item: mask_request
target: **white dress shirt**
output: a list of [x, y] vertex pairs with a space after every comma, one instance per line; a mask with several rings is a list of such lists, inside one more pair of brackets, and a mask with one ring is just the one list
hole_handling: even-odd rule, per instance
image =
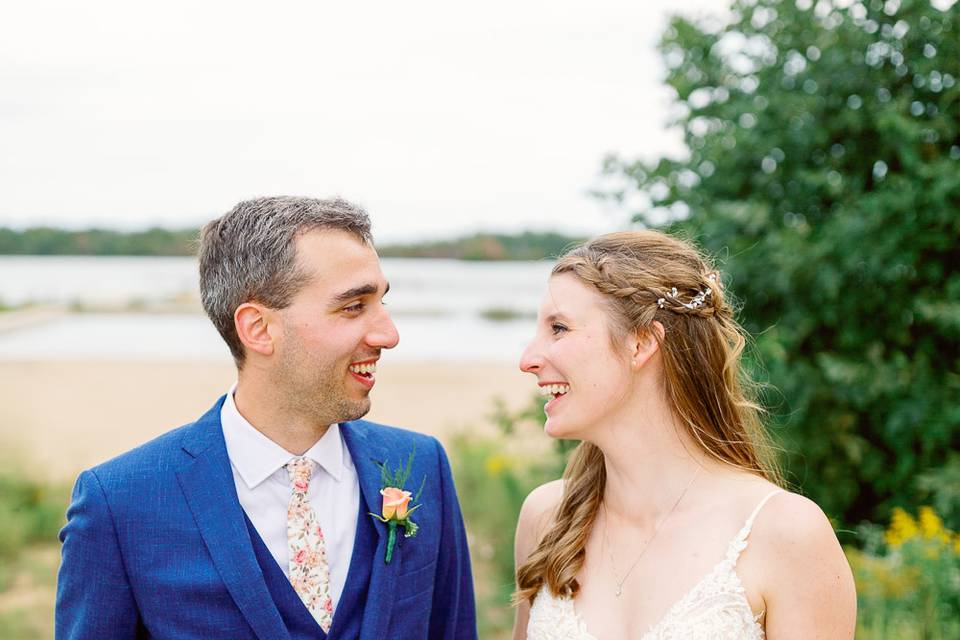
[[[270, 552], [284, 572], [289, 578], [287, 528], [287, 510], [291, 495], [290, 473], [283, 466], [296, 457], [252, 426], [239, 412], [233, 398], [235, 384], [227, 394], [221, 410], [221, 423], [239, 502]], [[307, 497], [318, 518], [324, 534], [329, 565], [332, 602], [335, 609], [344, 587], [353, 550], [360, 496], [358, 476], [348, 449], [343, 441], [338, 424], [332, 424], [321, 439], [302, 455], [319, 464], [310, 481]]]

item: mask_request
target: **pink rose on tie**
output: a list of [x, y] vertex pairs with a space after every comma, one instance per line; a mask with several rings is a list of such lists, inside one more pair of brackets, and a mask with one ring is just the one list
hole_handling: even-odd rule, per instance
[[387, 487], [379, 491], [383, 497], [382, 515], [384, 520], [392, 520], [390, 519], [402, 520], [406, 518], [408, 511], [408, 504], [412, 495], [411, 492], [402, 490], [394, 487]]
[[305, 549], [301, 549], [294, 555], [294, 562], [297, 564], [303, 564], [306, 559], [306, 555], [307, 553]]
[[298, 491], [303, 492], [307, 491], [308, 485], [308, 481], [299, 479], [293, 482], [294, 486]]

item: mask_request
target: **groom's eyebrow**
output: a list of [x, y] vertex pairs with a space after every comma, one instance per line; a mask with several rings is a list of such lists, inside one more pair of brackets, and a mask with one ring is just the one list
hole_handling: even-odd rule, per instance
[[[348, 301], [354, 298], [375, 294], [379, 291], [379, 286], [371, 283], [355, 287], [338, 294], [333, 299], [334, 304]], [[387, 282], [384, 292], [384, 296], [390, 289], [390, 284]]]

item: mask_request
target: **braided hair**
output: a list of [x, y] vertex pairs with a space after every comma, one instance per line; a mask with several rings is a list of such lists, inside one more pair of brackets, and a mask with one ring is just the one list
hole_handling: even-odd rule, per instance
[[[734, 318], [734, 311], [726, 297], [720, 274], [690, 243], [653, 230], [610, 233], [593, 239], [560, 257], [551, 275], [571, 274], [603, 295], [611, 325], [611, 339], [615, 345], [631, 331], [651, 333], [658, 341], [663, 364], [666, 401], [696, 444], [711, 458], [782, 484], [769, 439], [760, 420], [761, 408], [752, 398], [755, 387], [739, 365], [747, 337]], [[603, 499], [606, 477], [603, 452], [591, 443], [581, 442], [572, 454], [564, 474], [563, 494], [553, 522], [532, 554], [517, 570], [514, 602], [532, 601], [544, 583], [554, 594], [574, 596], [580, 588], [575, 577], [584, 563], [586, 541]], [[651, 329], [654, 321], [663, 327], [663, 336]]]

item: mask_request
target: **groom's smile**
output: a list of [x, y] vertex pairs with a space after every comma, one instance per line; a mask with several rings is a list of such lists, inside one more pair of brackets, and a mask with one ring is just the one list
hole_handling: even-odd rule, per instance
[[307, 281], [291, 303], [279, 316], [282, 327], [277, 345], [276, 371], [283, 380], [282, 388], [291, 406], [299, 406], [314, 419], [328, 424], [353, 420], [365, 415], [370, 409], [370, 392], [375, 384], [376, 367], [382, 350], [394, 347], [400, 338], [382, 300], [390, 288], [381, 270], [378, 256], [372, 246], [347, 233], [339, 231], [310, 231], [297, 238], [297, 267]]
[[349, 370], [352, 376], [368, 389], [373, 387], [375, 383], [375, 376], [377, 359], [372, 359], [361, 362], [354, 363], [349, 366]]

